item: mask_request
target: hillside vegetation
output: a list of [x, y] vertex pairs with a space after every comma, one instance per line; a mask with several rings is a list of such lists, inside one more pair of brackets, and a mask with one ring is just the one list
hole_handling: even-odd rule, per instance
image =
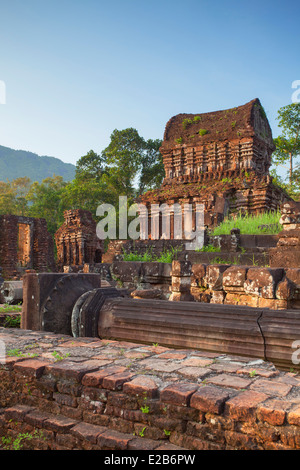
[[75, 165], [65, 163], [58, 158], [46, 156], [40, 156], [31, 152], [20, 150], [15, 150], [4, 146], [0, 146], [0, 181], [11, 181], [17, 178], [26, 176], [32, 181], [42, 182], [45, 178], [57, 175], [62, 176], [65, 181], [72, 181], [75, 175]]

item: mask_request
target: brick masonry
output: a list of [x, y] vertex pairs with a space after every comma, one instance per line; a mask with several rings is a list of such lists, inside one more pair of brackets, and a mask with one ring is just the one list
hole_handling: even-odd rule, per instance
[[187, 292], [186, 300], [237, 305], [247, 305], [253, 307], [277, 309], [275, 310], [290, 308], [298, 309], [300, 305], [300, 268], [280, 267], [276, 268], [256, 266], [229, 264], [219, 264], [191, 263], [190, 284], [187, 280], [187, 273], [176, 273], [170, 263], [157, 263], [114, 261], [115, 262], [102, 264], [102, 272], [99, 271], [103, 279], [110, 278], [116, 280], [117, 286], [126, 288], [130, 291], [135, 291], [142, 277], [145, 289], [155, 288], [161, 290], [161, 298], [169, 299], [171, 294], [174, 301], [177, 293], [181, 293], [179, 297], [183, 297], [183, 291]]
[[193, 264], [192, 269], [191, 293], [196, 301], [202, 301], [214, 303], [241, 305], [247, 305], [251, 307], [271, 308], [277, 310], [281, 309], [294, 308], [298, 310], [300, 297], [300, 268], [285, 268], [281, 267], [277, 268], [249, 266], [229, 265], [219, 265]]
[[63, 266], [68, 266], [72, 270], [80, 267], [82, 268], [85, 263], [100, 263], [103, 249], [103, 242], [97, 237], [96, 230], [96, 223], [93, 219], [91, 212], [80, 209], [68, 210], [64, 211], [64, 217], [65, 221], [55, 234], [55, 239], [57, 250], [57, 265], [59, 270], [63, 270]]
[[3, 278], [8, 279], [15, 277], [21, 277], [24, 273], [25, 269], [35, 269], [40, 272], [45, 271], [55, 270], [54, 254], [53, 247], [53, 241], [51, 236], [47, 229], [47, 224], [45, 219], [41, 218], [34, 218], [12, 215], [0, 215], [0, 264], [3, 269]]
[[0, 436], [14, 439], [21, 433], [31, 433], [35, 438], [22, 442], [24, 448], [60, 450], [79, 449], [94, 450], [232, 450], [236, 449], [291, 450], [300, 448], [300, 375], [292, 372], [284, 372], [275, 368], [273, 364], [250, 358], [232, 357], [195, 350], [173, 350], [162, 346], [100, 340], [95, 338], [76, 338], [43, 332], [0, 328], [0, 340], [5, 343], [6, 357], [0, 366]]
[[[277, 209], [281, 203], [290, 198], [273, 183], [269, 171], [274, 146], [271, 129], [261, 103], [257, 98], [243, 105], [230, 109], [196, 115], [192, 114], [179, 114], [171, 118], [166, 125], [162, 145], [160, 149], [165, 169], [165, 177], [161, 188], [146, 192], [140, 196], [140, 201], [148, 206], [148, 216], [151, 211], [151, 204], [178, 204], [182, 207], [187, 203], [196, 205], [198, 203], [204, 204], [204, 224], [210, 227], [217, 225], [228, 214], [242, 212], [255, 214], [255, 213]], [[152, 221], [149, 215], [149, 237], [153, 238]], [[171, 238], [175, 238], [171, 224]]]

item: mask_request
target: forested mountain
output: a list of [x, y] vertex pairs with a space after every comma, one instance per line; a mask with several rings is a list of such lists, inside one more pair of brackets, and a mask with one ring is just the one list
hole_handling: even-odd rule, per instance
[[40, 156], [32, 152], [20, 150], [15, 150], [4, 146], [0, 146], [0, 181], [12, 180], [21, 177], [28, 176], [33, 182], [35, 181], [42, 182], [43, 179], [57, 175], [62, 176], [65, 181], [71, 181], [75, 175], [75, 165], [65, 163], [58, 158], [46, 156]]

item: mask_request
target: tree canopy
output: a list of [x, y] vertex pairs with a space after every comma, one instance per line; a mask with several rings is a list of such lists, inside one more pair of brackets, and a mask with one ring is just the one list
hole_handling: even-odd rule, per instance
[[276, 149], [272, 156], [272, 161], [275, 166], [289, 164], [288, 179], [289, 183], [288, 188], [290, 192], [294, 192], [300, 189], [300, 168], [299, 163], [297, 160], [300, 156], [300, 103], [293, 103], [279, 109], [277, 118], [279, 122], [279, 126], [282, 130], [281, 134], [273, 140], [276, 146]]
[[101, 204], [106, 203], [114, 205], [118, 211], [119, 196], [128, 196], [128, 205], [132, 204], [136, 196], [150, 189], [159, 188], [164, 175], [164, 169], [161, 155], [159, 151], [161, 140], [145, 140], [134, 127], [122, 130], [114, 130], [111, 135], [109, 145], [99, 154], [91, 149], [77, 161], [75, 176], [73, 180], [69, 182], [64, 181], [63, 177], [54, 175], [45, 179], [41, 182], [33, 182], [27, 177], [18, 178], [14, 180], [0, 183], [0, 214], [11, 214], [45, 218], [50, 232], [54, 234], [64, 220], [63, 215], [64, 210], [71, 209], [85, 209], [91, 211], [96, 221], [96, 208]]

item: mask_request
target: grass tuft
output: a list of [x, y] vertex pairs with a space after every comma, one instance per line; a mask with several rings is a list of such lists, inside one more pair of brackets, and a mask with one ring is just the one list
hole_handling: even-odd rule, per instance
[[173, 260], [177, 258], [177, 255], [180, 250], [181, 252], [181, 248], [173, 247], [172, 246], [169, 250], [165, 250], [159, 255], [155, 255], [153, 254], [151, 249], [147, 249], [143, 254], [140, 254], [136, 252], [126, 253], [123, 250], [123, 260], [126, 261], [136, 261], [149, 262], [153, 262], [172, 263]]
[[254, 235], [257, 234], [277, 234], [283, 229], [279, 222], [281, 215], [279, 211], [275, 212], [266, 212], [261, 214], [253, 215], [242, 215], [240, 214], [235, 217], [229, 217], [225, 218], [223, 222], [213, 230], [212, 236], [224, 235], [228, 235], [232, 229], [236, 228], [240, 229], [241, 233], [244, 234]]

